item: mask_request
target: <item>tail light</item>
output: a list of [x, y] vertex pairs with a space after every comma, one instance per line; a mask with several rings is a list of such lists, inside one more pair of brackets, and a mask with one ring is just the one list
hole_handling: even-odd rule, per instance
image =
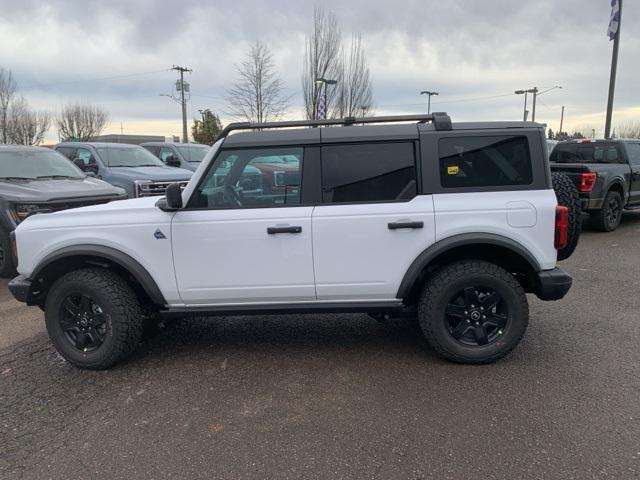
[[586, 173], [581, 173], [580, 178], [580, 183], [578, 188], [579, 192], [584, 192], [582, 193], [590, 192], [593, 188], [595, 184], [597, 177], [597, 173], [588, 172], [584, 172]]
[[568, 208], [564, 206], [556, 206], [555, 232], [554, 243], [555, 248], [559, 250], [567, 246], [568, 240], [568, 219], [569, 215]]

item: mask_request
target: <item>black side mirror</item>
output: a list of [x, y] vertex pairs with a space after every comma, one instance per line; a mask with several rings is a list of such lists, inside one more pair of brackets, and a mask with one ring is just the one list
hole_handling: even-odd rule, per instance
[[170, 155], [165, 158], [165, 164], [172, 167], [180, 167], [180, 160], [175, 157], [176, 156]]
[[75, 158], [74, 160], [73, 158], [73, 163], [79, 168], [83, 171], [86, 171], [86, 166], [84, 162], [81, 158]]
[[[181, 209], [183, 207], [182, 200], [182, 189], [180, 183], [171, 183], [167, 188], [165, 194], [165, 198], [166, 210], [173, 211]], [[158, 205], [163, 210], [162, 205]]]

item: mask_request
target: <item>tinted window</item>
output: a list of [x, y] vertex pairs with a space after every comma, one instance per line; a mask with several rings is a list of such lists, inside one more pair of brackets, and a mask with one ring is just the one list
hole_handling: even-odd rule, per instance
[[562, 143], [557, 145], [556, 146], [550, 156], [550, 161], [558, 163], [580, 163], [577, 154], [577, 143]]
[[73, 158], [74, 150], [76, 149], [69, 147], [60, 147], [56, 148], [56, 151], [62, 154], [68, 158], [72, 160]]
[[74, 160], [77, 158], [81, 160], [85, 166], [92, 165], [96, 165], [96, 162], [93, 156], [89, 150], [82, 148], [78, 148], [76, 152]]
[[[196, 208], [240, 208], [271, 207], [300, 204], [300, 185], [303, 154], [302, 148], [270, 148], [268, 149], [234, 150], [221, 152], [195, 193], [189, 206]], [[265, 162], [265, 158], [277, 158], [282, 156], [295, 158], [295, 162], [284, 164], [276, 162]]]
[[211, 147], [204, 145], [176, 145], [176, 147], [186, 161], [192, 163], [200, 163], [209, 151]]
[[517, 185], [526, 185], [532, 183], [532, 170], [527, 137], [521, 136], [492, 136], [490, 137], [458, 137], [444, 138], [439, 141], [439, 148], [441, 179], [442, 185], [446, 188], [454, 188]]
[[412, 143], [393, 143], [381, 144], [338, 145], [322, 147], [322, 177], [323, 199], [324, 203], [367, 202], [409, 200], [417, 194], [417, 189], [414, 147]]
[[622, 159], [615, 144], [578, 144], [577, 155], [579, 163], [620, 163]]
[[635, 165], [640, 165], [640, 143], [626, 143], [627, 152], [628, 152], [630, 164], [631, 163]]
[[159, 157], [165, 164], [167, 159], [170, 156], [178, 159], [175, 154], [171, 149], [165, 147], [160, 150], [160, 154]]

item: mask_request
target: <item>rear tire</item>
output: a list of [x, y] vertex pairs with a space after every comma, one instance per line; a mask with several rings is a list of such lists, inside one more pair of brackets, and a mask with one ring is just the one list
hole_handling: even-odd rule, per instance
[[5, 278], [9, 278], [13, 277], [17, 274], [14, 256], [13, 256], [9, 234], [3, 230], [0, 230], [0, 277]]
[[519, 343], [527, 328], [529, 311], [525, 293], [518, 281], [505, 270], [494, 264], [483, 261], [470, 260], [453, 263], [438, 270], [425, 285], [419, 301], [418, 310], [420, 325], [427, 341], [439, 355], [452, 362], [471, 364], [491, 363], [509, 354]]
[[554, 172], [552, 175], [552, 183], [557, 199], [559, 205], [564, 206], [568, 208], [568, 234], [567, 245], [562, 249], [558, 250], [557, 255], [557, 260], [561, 261], [570, 257], [577, 246], [582, 229], [581, 216], [582, 212], [579, 193], [574, 184], [568, 176], [562, 173]]
[[67, 273], [53, 284], [47, 296], [45, 308], [45, 322], [50, 339], [60, 354], [69, 362], [77, 367], [98, 370], [109, 368], [126, 357], [136, 349], [140, 342], [143, 328], [143, 316], [139, 301], [130, 286], [118, 274], [103, 268], [88, 268]]
[[610, 190], [605, 197], [602, 208], [593, 214], [592, 219], [594, 227], [599, 230], [605, 232], [609, 232], [617, 229], [620, 224], [623, 210], [622, 198], [618, 192], [614, 190]]

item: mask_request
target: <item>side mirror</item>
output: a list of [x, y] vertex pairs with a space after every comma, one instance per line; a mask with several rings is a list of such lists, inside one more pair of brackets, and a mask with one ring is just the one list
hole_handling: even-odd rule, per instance
[[163, 210], [170, 211], [175, 211], [180, 209], [183, 207], [182, 200], [182, 189], [180, 183], [171, 183], [167, 188], [165, 194], [165, 199], [161, 199], [157, 204], [159, 208]]
[[175, 157], [176, 156], [170, 155], [165, 158], [165, 164], [172, 167], [180, 167], [180, 160]]
[[79, 168], [83, 171], [86, 171], [86, 166], [84, 161], [80, 158], [75, 158], [74, 160], [73, 158], [73, 163]]

